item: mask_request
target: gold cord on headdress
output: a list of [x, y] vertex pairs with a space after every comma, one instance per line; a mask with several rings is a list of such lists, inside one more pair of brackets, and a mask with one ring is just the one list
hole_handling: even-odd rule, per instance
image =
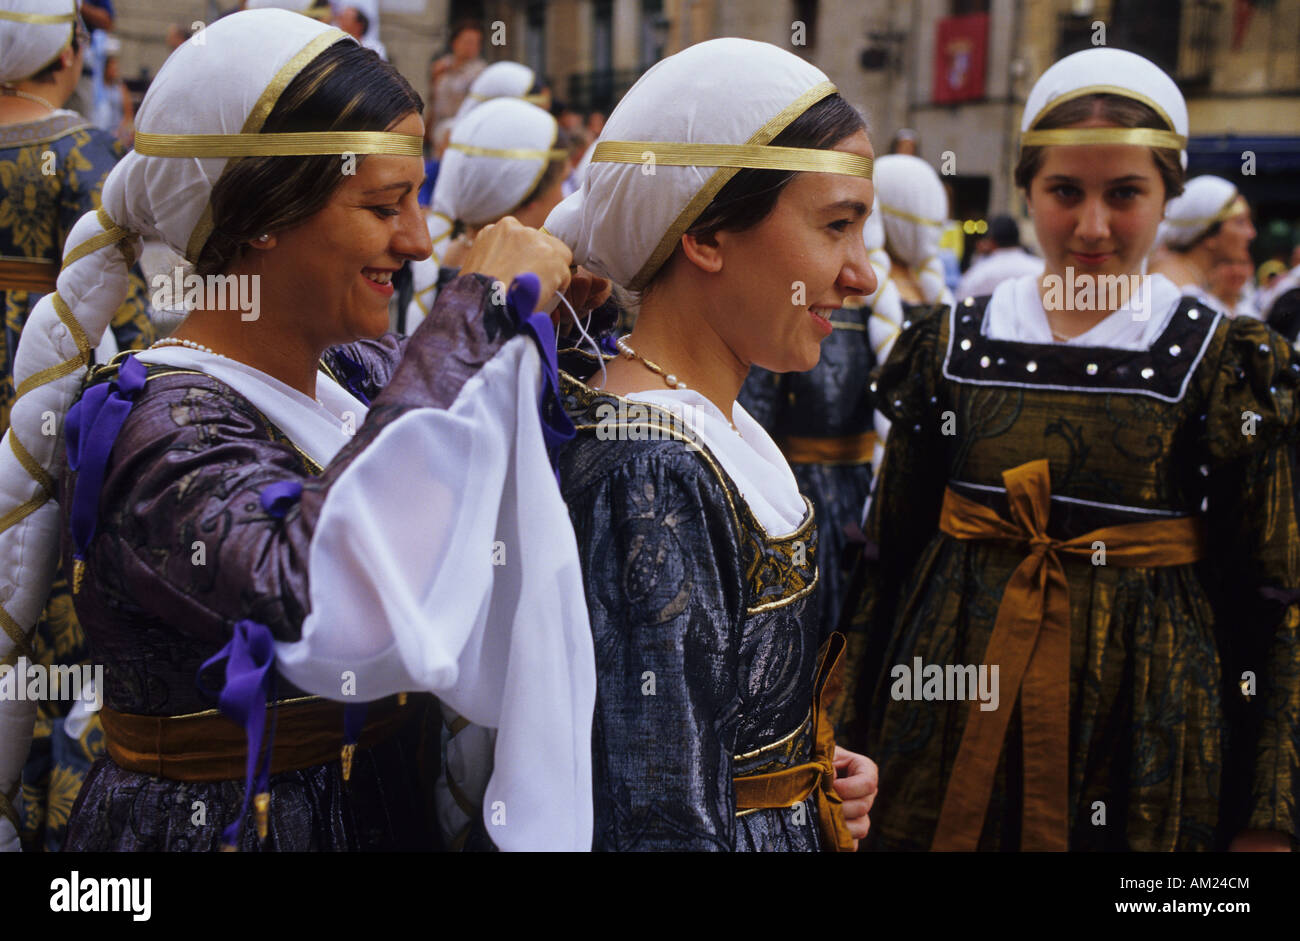
[[1217, 212], [1210, 216], [1190, 220], [1164, 219], [1167, 225], [1177, 228], [1196, 228], [1203, 227], [1208, 228], [1218, 222], [1240, 215], [1247, 214], [1249, 210], [1240, 193], [1234, 190], [1234, 192]]
[[880, 206], [881, 211], [885, 214], [893, 216], [915, 224], [925, 225], [931, 227], [942, 228], [944, 224], [942, 221], [935, 220], [907, 212], [882, 203]]
[[157, 134], [136, 132], [134, 147], [136, 152], [145, 156], [217, 158], [264, 156], [299, 156], [345, 154], [383, 154], [423, 157], [423, 139], [417, 136], [382, 132], [358, 131], [328, 131], [322, 132], [204, 134]]
[[567, 157], [568, 151], [561, 149], [551, 149], [547, 150], [519, 148], [500, 149], [480, 147], [475, 145], [461, 144], [453, 142], [449, 144], [447, 149], [455, 150], [464, 153], [469, 156], [524, 160], [539, 159], [548, 161]]
[[544, 105], [548, 97], [543, 93], [518, 95], [498, 95], [469, 92], [467, 97], [477, 101], [484, 102], [498, 98], [511, 98], [521, 100], [539, 106]]
[[75, 22], [76, 12], [61, 14], [43, 14], [0, 10], [0, 20], [6, 20], [35, 25], [55, 25]]
[[848, 175], [871, 179], [873, 166], [872, 158], [841, 151], [761, 145], [663, 142], [651, 141], [604, 141], [597, 144], [591, 163], [600, 162], [750, 169], [820, 172]]
[[1032, 130], [1022, 133], [1020, 146], [1089, 145], [1127, 144], [1177, 150], [1186, 150], [1187, 138], [1172, 131], [1148, 128], [1098, 127], [1082, 128], [1064, 128], [1044, 130]]
[[[1086, 145], [1127, 144], [1177, 150], [1186, 150], [1187, 137], [1176, 133], [1173, 121], [1163, 107], [1153, 99], [1140, 92], [1118, 85], [1095, 84], [1078, 88], [1054, 98], [1043, 106], [1030, 123], [1031, 129], [1022, 133], [1020, 146]], [[1086, 96], [1103, 94], [1126, 98], [1140, 103], [1151, 109], [1165, 123], [1165, 129], [1104, 127], [1037, 130], [1032, 129], [1048, 112], [1069, 101]]]

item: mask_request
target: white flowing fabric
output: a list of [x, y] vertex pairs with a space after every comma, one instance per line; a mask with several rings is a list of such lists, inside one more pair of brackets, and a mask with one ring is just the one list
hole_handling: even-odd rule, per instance
[[[1148, 350], [1165, 328], [1183, 297], [1178, 287], [1162, 275], [1147, 275], [1149, 297], [1139, 291], [1123, 306], [1086, 332], [1067, 341], [1064, 345], [1135, 350]], [[986, 308], [982, 332], [991, 339], [1040, 344], [1055, 344], [1039, 290], [1039, 278], [1032, 275], [1001, 283], [995, 290]]]
[[531, 68], [515, 62], [503, 61], [489, 65], [481, 71], [471, 84], [453, 120], [457, 123], [488, 101], [503, 98], [521, 99], [529, 93], [535, 81], [535, 74]]
[[1211, 175], [1202, 175], [1189, 180], [1185, 185], [1183, 193], [1166, 203], [1164, 220], [1159, 227], [1156, 244], [1179, 248], [1188, 246], [1203, 234], [1215, 223], [1234, 214], [1240, 195], [1236, 186], [1227, 180]]
[[[567, 511], [547, 462], [537, 413], [542, 361], [530, 338], [514, 338], [466, 384], [450, 409], [415, 408], [387, 426], [334, 483], [322, 509], [310, 549], [311, 603], [300, 643], [276, 644], [277, 667], [295, 685], [338, 699], [345, 671], [355, 676], [357, 700], [366, 701], [408, 690], [429, 690], [477, 725], [498, 729], [492, 775], [484, 798], [483, 817], [494, 843], [506, 850], [587, 850], [592, 842], [590, 730], [595, 694], [594, 656], [577, 548]], [[505, 551], [504, 564], [493, 565], [494, 547]]]
[[[1035, 83], [1027, 98], [1021, 125], [1021, 133], [1031, 130], [1062, 98], [1090, 92], [1118, 94], [1153, 105], [1169, 123], [1171, 130], [1185, 138], [1188, 133], [1188, 115], [1184, 97], [1173, 80], [1155, 64], [1135, 53], [1117, 49], [1098, 47], [1074, 53], [1051, 65]], [[1186, 150], [1180, 150], [1182, 166], [1187, 167]]]
[[[499, 98], [486, 102], [456, 122], [438, 172], [427, 220], [433, 247], [431, 258], [411, 265], [414, 293], [407, 311], [407, 334], [413, 332], [432, 305], [436, 295], [439, 261], [446, 252], [455, 221], [474, 226], [489, 224], [517, 209], [539, 182], [551, 159], [547, 153], [555, 147], [558, 126], [554, 118], [541, 108], [515, 98]], [[457, 149], [480, 148], [501, 151], [531, 151], [530, 156], [493, 156]]]
[[786, 458], [768, 434], [737, 401], [733, 406], [732, 418], [739, 434], [714, 404], [695, 390], [658, 389], [627, 394], [626, 399], [652, 404], [672, 412], [680, 418], [684, 426], [697, 434], [742, 494], [757, 519], [771, 535], [786, 535], [798, 528], [807, 516], [807, 508]]
[[[723, 38], [698, 43], [656, 64], [635, 83], [611, 114], [601, 135], [601, 140], [739, 144], [767, 144], [809, 106], [835, 91], [824, 73], [799, 57], [770, 44], [737, 38]], [[592, 160], [580, 189], [563, 200], [549, 215], [544, 228], [574, 250], [574, 262], [631, 290], [641, 290], [668, 257], [681, 234], [706, 206], [692, 202], [712, 180], [717, 189], [737, 171], [712, 167], [627, 164]], [[701, 89], [736, 87], [738, 75], [744, 77], [743, 94], [701, 94]]]
[[22, 22], [4, 17], [6, 13], [48, 16], [63, 14], [76, 14], [78, 6], [77, 0], [5, 0], [0, 6], [0, 82], [16, 82], [30, 77], [51, 63], [73, 39], [75, 28], [74, 21], [41, 24]]

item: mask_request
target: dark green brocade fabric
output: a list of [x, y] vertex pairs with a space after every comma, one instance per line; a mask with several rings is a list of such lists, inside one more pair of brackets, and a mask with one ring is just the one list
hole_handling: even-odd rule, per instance
[[[869, 846], [879, 849], [929, 849], [971, 701], [903, 699], [897, 666], [982, 664], [1005, 584], [1027, 549], [954, 540], [936, 528], [945, 486], [1009, 518], [1001, 472], [1034, 460], [1049, 460], [1052, 498], [1049, 536], [1066, 540], [1105, 526], [1182, 516], [1200, 517], [1206, 531], [1206, 557], [1196, 565], [1133, 569], [1063, 556], [1070, 601], [1069, 831], [1071, 849], [1200, 850], [1223, 848], [1243, 828], [1297, 834], [1297, 757], [1300, 752], [1300, 647], [1297, 638], [1300, 561], [1293, 477], [1300, 361], [1285, 340], [1257, 321], [1224, 319], [1186, 299], [1149, 351], [1012, 343], [982, 336], [985, 300], [928, 315], [902, 335], [878, 375], [876, 401], [893, 423], [866, 526], [869, 550], [848, 601], [852, 697], [840, 712], [844, 733], [880, 764], [880, 795], [873, 809]], [[979, 848], [1018, 849], [1023, 781], [1018, 713], [1012, 713]], [[997, 708], [1017, 709], [1017, 690], [1003, 687]], [[1254, 683], [1252, 696], [1243, 695], [1243, 675]]]

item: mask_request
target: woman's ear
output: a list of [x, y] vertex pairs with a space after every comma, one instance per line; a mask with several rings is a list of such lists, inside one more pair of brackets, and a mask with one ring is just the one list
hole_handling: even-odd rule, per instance
[[710, 237], [706, 240], [685, 233], [681, 239], [681, 245], [685, 256], [700, 269], [708, 273], [719, 273], [723, 267], [723, 261], [721, 249], [715, 238]]

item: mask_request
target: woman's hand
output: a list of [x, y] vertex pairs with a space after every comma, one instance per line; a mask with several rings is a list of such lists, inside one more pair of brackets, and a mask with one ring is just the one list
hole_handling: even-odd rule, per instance
[[1243, 830], [1232, 841], [1229, 847], [1230, 852], [1291, 852], [1291, 841], [1286, 835], [1278, 831], [1264, 830]]
[[465, 258], [460, 274], [479, 273], [504, 284], [508, 288], [516, 276], [525, 272], [533, 272], [540, 281], [540, 297], [543, 301], [568, 288], [572, 275], [569, 267], [572, 259], [572, 251], [562, 242], [553, 236], [525, 226], [512, 217], [507, 216], [481, 230]]
[[870, 824], [868, 815], [878, 789], [878, 767], [867, 757], [836, 746], [833, 762], [838, 775], [832, 785], [843, 802], [843, 810], [847, 826], [854, 839], [854, 849], [858, 849], [858, 841], [866, 837]]
[[[579, 265], [573, 272], [571, 282], [565, 294], [565, 298], [579, 317], [603, 304], [610, 297], [611, 285], [608, 280], [595, 275]], [[574, 323], [568, 316], [568, 309], [560, 304], [552, 313], [552, 319], [558, 325], [562, 325], [567, 334]]]

